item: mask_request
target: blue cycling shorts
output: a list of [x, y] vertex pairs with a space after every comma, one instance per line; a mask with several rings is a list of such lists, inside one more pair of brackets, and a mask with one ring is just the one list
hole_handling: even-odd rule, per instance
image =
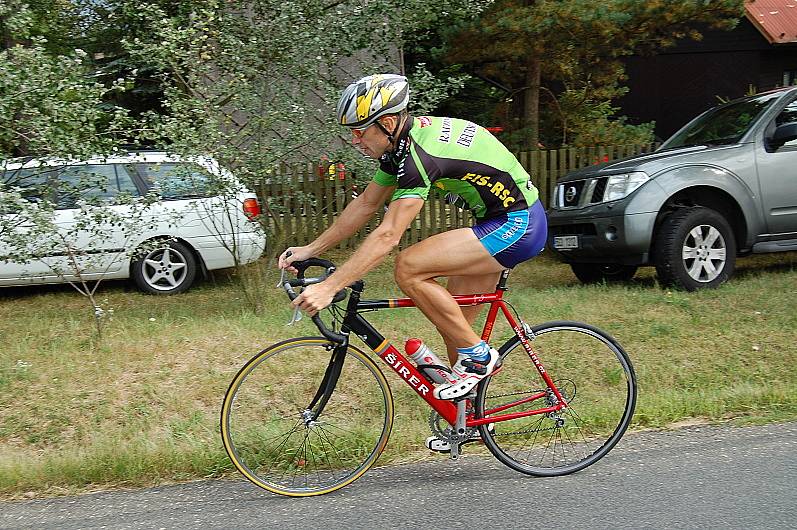
[[510, 212], [500, 216], [478, 222], [472, 228], [477, 237], [492, 256], [502, 265], [507, 268], [512, 268], [518, 264], [535, 256], [543, 250], [547, 237], [547, 218], [542, 205], [538, 199], [531, 207], [526, 210]]

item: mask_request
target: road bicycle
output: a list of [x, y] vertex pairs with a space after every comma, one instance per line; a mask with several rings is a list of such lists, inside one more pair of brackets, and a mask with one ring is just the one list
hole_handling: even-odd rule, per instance
[[[558, 476], [576, 472], [598, 461], [616, 445], [631, 422], [637, 395], [636, 378], [630, 359], [618, 342], [600, 329], [579, 322], [557, 321], [533, 326], [524, 322], [504, 298], [510, 270], [503, 271], [493, 293], [454, 296], [460, 306], [490, 304], [481, 338], [489, 342], [500, 310], [513, 334], [499, 349], [500, 365], [468, 395], [458, 400], [437, 400], [433, 395], [433, 384], [423, 370], [449, 368], [414, 364], [368, 322], [363, 314], [377, 310], [416, 307], [410, 298], [361, 300], [365, 284], [362, 279], [336, 295], [330, 310], [333, 322], [328, 327], [317, 314], [312, 319], [322, 336], [291, 338], [264, 349], [245, 364], [232, 381], [222, 403], [221, 430], [224, 446], [235, 467], [251, 482], [271, 492], [291, 496], [309, 496], [330, 493], [359, 479], [375, 462], [387, 444], [393, 423], [394, 399], [384, 374], [371, 357], [349, 341], [353, 333], [433, 408], [429, 421], [433, 433], [449, 443], [451, 459], [459, 458], [464, 443], [478, 438], [500, 462], [519, 472], [534, 476]], [[298, 276], [281, 284], [291, 300], [298, 296], [295, 289], [321, 282], [336, 269], [331, 262], [315, 258], [294, 264]], [[317, 277], [305, 277], [308, 267], [322, 267], [325, 271]]]

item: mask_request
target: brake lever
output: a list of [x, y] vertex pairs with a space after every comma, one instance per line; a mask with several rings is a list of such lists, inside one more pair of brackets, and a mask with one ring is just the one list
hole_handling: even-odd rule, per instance
[[301, 321], [303, 317], [301, 309], [297, 308], [296, 308], [293, 313], [291, 318], [287, 324], [288, 326], [292, 326], [295, 323]]
[[280, 276], [279, 280], [276, 285], [277, 288], [283, 288], [286, 276], [286, 269], [280, 269]]

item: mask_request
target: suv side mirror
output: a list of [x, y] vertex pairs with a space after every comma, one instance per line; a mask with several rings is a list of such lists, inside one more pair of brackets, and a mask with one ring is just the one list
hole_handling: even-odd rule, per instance
[[797, 122], [791, 122], [779, 125], [775, 130], [769, 142], [770, 146], [776, 149], [788, 142], [797, 139]]

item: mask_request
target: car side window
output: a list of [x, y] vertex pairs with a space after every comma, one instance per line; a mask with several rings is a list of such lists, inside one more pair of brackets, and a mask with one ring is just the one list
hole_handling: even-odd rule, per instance
[[[775, 119], [775, 125], [776, 127], [785, 123], [797, 123], [797, 99], [795, 99], [782, 110]], [[797, 147], [797, 140], [793, 140], [785, 143], [784, 146], [793, 147]]]
[[44, 166], [32, 168], [5, 170], [0, 175], [0, 181], [6, 189], [15, 188], [21, 189], [22, 197], [32, 202], [38, 202], [46, 199], [52, 201], [53, 199], [52, 179], [57, 175], [58, 168]]
[[797, 123], [797, 99], [785, 107], [776, 118], [776, 125], [780, 125], [784, 123], [790, 123], [794, 122]]
[[116, 164], [95, 164], [89, 165], [65, 166], [58, 172], [56, 205], [60, 209], [76, 208], [80, 199], [91, 204], [106, 204], [116, 202], [124, 197], [137, 197], [139, 193], [130, 175], [122, 167], [122, 171], [117, 171]]
[[202, 168], [192, 164], [163, 162], [165, 163], [140, 163], [127, 165], [128, 170], [136, 171], [146, 183], [147, 187], [156, 191], [163, 199], [170, 200], [188, 199], [209, 197], [215, 194], [213, 190], [215, 180], [211, 174]]
[[116, 190], [121, 194], [130, 195], [128, 196], [135, 197], [140, 196], [140, 192], [134, 181], [133, 174], [128, 171], [125, 165], [121, 164], [116, 164], [115, 167], [116, 172], [115, 185]]

